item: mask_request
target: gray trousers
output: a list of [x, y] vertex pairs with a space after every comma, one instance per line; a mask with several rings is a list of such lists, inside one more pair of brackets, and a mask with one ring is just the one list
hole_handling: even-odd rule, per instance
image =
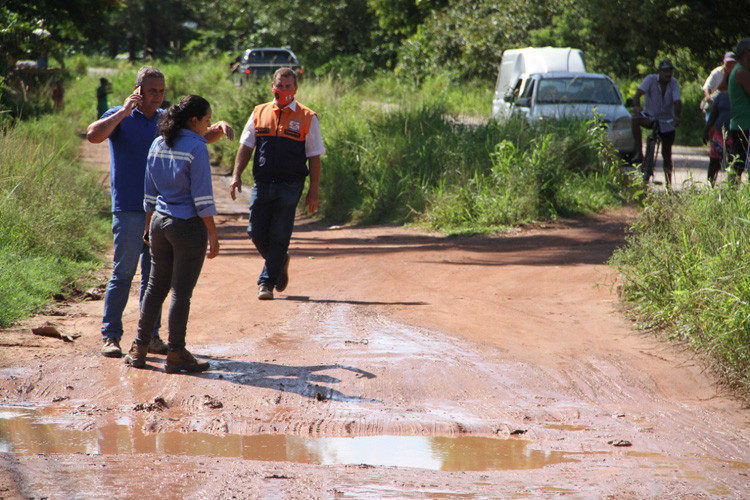
[[170, 350], [179, 350], [185, 348], [186, 327], [188, 319], [191, 298], [205, 259], [208, 240], [207, 230], [202, 218], [180, 219], [154, 211], [150, 226], [150, 235], [151, 271], [148, 284], [142, 304], [136, 341], [140, 345], [148, 344], [167, 295], [171, 289], [172, 295], [168, 317], [168, 345]]

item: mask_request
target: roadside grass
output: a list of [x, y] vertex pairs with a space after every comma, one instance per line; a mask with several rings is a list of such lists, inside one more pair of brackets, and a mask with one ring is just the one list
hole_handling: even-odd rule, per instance
[[418, 223], [447, 232], [485, 232], [529, 221], [566, 215], [595, 212], [631, 200], [636, 192], [617, 155], [599, 130], [590, 123], [571, 121], [532, 127], [520, 119], [502, 124], [492, 121], [479, 125], [465, 125], [451, 117], [440, 98], [426, 105], [401, 102], [394, 107], [371, 105], [364, 111], [358, 98], [343, 99], [329, 109], [331, 116], [324, 122], [327, 142], [326, 174], [322, 179], [321, 209], [325, 218], [337, 223], [349, 222], [372, 223]]
[[748, 265], [748, 249], [750, 245], [750, 186], [737, 187], [728, 182], [716, 189], [687, 189], [677, 194], [652, 194], [645, 201], [645, 206], [638, 220], [632, 227], [625, 246], [615, 252], [609, 263], [621, 274], [623, 299], [641, 328], [658, 331], [670, 338], [686, 342], [703, 355], [726, 384], [746, 399], [750, 399], [750, 269]]
[[0, 150], [0, 326], [7, 326], [16, 320], [39, 309], [51, 300], [52, 295], [63, 289], [85, 282], [87, 273], [101, 264], [100, 255], [106, 244], [107, 220], [104, 215], [109, 201], [94, 177], [81, 169], [76, 160], [79, 139], [72, 135], [68, 117], [60, 114], [45, 116], [25, 122], [16, 122], [15, 126], [2, 130]]
[[621, 205], [633, 199], [638, 188], [613, 149], [604, 138], [604, 133], [591, 123], [571, 121], [544, 124], [533, 128], [520, 119], [503, 124], [490, 121], [485, 130], [479, 126], [474, 133], [480, 135], [478, 142], [490, 145], [486, 162], [480, 160], [480, 166], [467, 176], [465, 171], [457, 172], [458, 176], [431, 193], [422, 221], [436, 229], [465, 232], [467, 228], [480, 232], [537, 220], [554, 218], [559, 216], [600, 212], [609, 207]]
[[421, 85], [417, 87], [412, 83], [396, 76], [390, 72], [379, 72], [374, 77], [355, 83], [345, 82], [348, 88], [371, 98], [375, 98], [379, 101], [394, 104], [405, 103], [409, 105], [426, 106], [439, 105], [448, 114], [489, 118], [495, 86], [490, 82], [473, 82], [457, 84], [451, 80], [448, 74], [436, 73], [425, 77]]

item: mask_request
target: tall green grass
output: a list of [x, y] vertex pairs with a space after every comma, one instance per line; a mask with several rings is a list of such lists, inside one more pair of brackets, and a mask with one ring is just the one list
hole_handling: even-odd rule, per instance
[[72, 284], [80, 277], [100, 263], [99, 256], [107, 240], [107, 220], [105, 216], [108, 200], [101, 187], [91, 174], [83, 172], [76, 159], [80, 139], [73, 134], [68, 118], [64, 115], [48, 115], [28, 122], [17, 122], [14, 127], [3, 129], [0, 139], [0, 326], [5, 326], [31, 312], [37, 310], [50, 300], [53, 294]]
[[623, 297], [642, 328], [662, 331], [669, 337], [685, 341], [707, 356], [716, 371], [728, 385], [746, 395], [750, 394], [750, 270], [748, 263], [750, 243], [750, 186], [745, 185], [740, 189], [727, 183], [718, 189], [691, 189], [670, 195], [653, 195], [647, 199], [640, 218], [633, 226], [626, 245], [614, 254], [610, 262], [622, 275]]
[[590, 123], [568, 122], [531, 127], [519, 119], [503, 124], [492, 121], [481, 125], [462, 124], [447, 113], [441, 102], [420, 106], [402, 102], [395, 107], [372, 104], [363, 108], [359, 100], [352, 98], [340, 102], [330, 111], [334, 119], [326, 121], [327, 152], [322, 192], [336, 195], [322, 198], [321, 208], [325, 216], [336, 222], [356, 221], [364, 223], [391, 222], [423, 222], [436, 229], [451, 231], [487, 231], [514, 224], [561, 215], [593, 212], [622, 203], [632, 196], [630, 179], [621, 168], [618, 157], [599, 130]]

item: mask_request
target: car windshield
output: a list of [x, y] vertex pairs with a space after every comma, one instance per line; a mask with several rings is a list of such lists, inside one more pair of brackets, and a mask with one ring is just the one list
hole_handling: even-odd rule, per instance
[[547, 78], [540, 81], [537, 96], [537, 102], [541, 104], [560, 104], [564, 103], [579, 104], [610, 104], [619, 105], [621, 101], [616, 87], [608, 79], [598, 78], [575, 77], [567, 78]]
[[289, 52], [276, 50], [254, 50], [244, 56], [244, 63], [251, 64], [297, 64], [293, 56]]

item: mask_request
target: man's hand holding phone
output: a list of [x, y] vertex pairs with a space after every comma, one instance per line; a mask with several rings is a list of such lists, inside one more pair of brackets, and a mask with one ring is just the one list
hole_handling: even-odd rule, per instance
[[134, 91], [131, 95], [127, 97], [123, 105], [126, 108], [130, 111], [134, 108], [143, 105], [142, 86], [137, 86]]

